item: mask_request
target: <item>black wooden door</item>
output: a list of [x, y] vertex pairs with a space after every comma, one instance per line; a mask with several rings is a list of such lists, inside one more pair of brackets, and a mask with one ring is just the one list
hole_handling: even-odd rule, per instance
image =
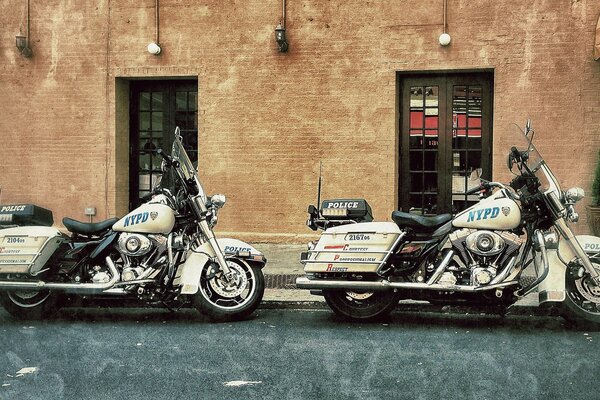
[[130, 89], [130, 209], [138, 206], [141, 198], [150, 192], [161, 172], [160, 168], [162, 159], [156, 154], [156, 150], [160, 148], [170, 155], [174, 132], [176, 125], [180, 128], [186, 149], [192, 161], [197, 163], [198, 151], [198, 85], [196, 80], [173, 80], [163, 81], [153, 80], [151, 81], [131, 81]]

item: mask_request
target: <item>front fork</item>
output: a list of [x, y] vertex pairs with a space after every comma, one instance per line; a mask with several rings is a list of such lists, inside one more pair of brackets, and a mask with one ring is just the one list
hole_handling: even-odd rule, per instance
[[205, 236], [215, 255], [216, 260], [223, 274], [226, 281], [229, 282], [233, 279], [231, 270], [228, 266], [223, 254], [213, 232], [211, 227], [210, 227], [206, 218], [207, 210], [206, 205], [203, 200], [202, 196], [198, 195], [193, 198], [191, 202], [201, 231]]
[[560, 218], [555, 221], [555, 225], [560, 234], [566, 239], [568, 245], [573, 252], [581, 262], [584, 268], [590, 276], [593, 281], [596, 285], [600, 285], [600, 275], [593, 265], [588, 256], [582, 248], [563, 218]]
[[204, 234], [215, 255], [216, 261], [224, 275], [226, 281], [229, 282], [232, 278], [232, 274], [230, 269], [225, 259], [222, 251], [217, 241], [215, 236], [206, 219], [202, 219], [199, 223], [201, 230]]

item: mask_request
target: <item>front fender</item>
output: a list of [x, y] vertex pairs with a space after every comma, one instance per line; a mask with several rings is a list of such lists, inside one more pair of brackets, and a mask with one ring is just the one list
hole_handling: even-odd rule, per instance
[[210, 258], [208, 251], [210, 250], [206, 245], [200, 247], [205, 247], [204, 249], [199, 248], [194, 251], [190, 251], [187, 256], [186, 260], [179, 268], [178, 274], [173, 282], [174, 286], [181, 286], [181, 294], [194, 294], [198, 292], [199, 284], [202, 272], [205, 265], [209, 262]]
[[[566, 264], [572, 261], [577, 257], [565, 241], [561, 239], [558, 248], [548, 249], [549, 274], [540, 284], [538, 288], [540, 304], [548, 302], [560, 302], [564, 301], [566, 297], [565, 286], [565, 276], [567, 268]], [[575, 237], [588, 256], [592, 257], [600, 252], [600, 238], [587, 235], [579, 235]]]
[[[184, 263], [180, 266], [173, 286], [181, 286], [181, 294], [193, 294], [197, 293], [202, 272], [207, 263], [216, 256], [212, 248], [208, 242], [189, 252]], [[216, 240], [220, 248], [226, 258], [236, 258], [244, 261], [251, 265], [262, 268], [266, 263], [266, 259], [263, 254], [252, 246], [240, 240], [227, 238], [221, 238]]]
[[218, 238], [217, 241], [226, 258], [237, 258], [245, 261], [252, 265], [259, 266], [260, 268], [264, 267], [267, 261], [264, 254], [249, 244], [240, 240], [231, 238]]

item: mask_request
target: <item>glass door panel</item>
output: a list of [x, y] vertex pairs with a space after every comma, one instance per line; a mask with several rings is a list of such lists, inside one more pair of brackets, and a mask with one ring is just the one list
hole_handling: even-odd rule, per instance
[[479, 180], [470, 180], [470, 174], [477, 169], [481, 169], [482, 152], [481, 119], [482, 89], [481, 85], [455, 85], [452, 90], [453, 95], [452, 100], [452, 155], [452, 212], [455, 213], [467, 208], [479, 200], [478, 195], [466, 195], [465, 192], [479, 185]]
[[431, 214], [436, 212], [437, 208], [438, 187], [437, 180], [437, 158], [439, 138], [439, 88], [435, 86], [410, 86], [410, 95], [409, 147], [409, 183], [410, 189], [409, 194], [412, 206], [411, 212], [422, 214]]

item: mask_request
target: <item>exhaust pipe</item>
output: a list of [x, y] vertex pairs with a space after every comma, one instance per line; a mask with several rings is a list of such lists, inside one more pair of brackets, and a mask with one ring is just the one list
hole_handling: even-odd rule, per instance
[[464, 292], [478, 292], [499, 289], [518, 284], [518, 281], [512, 281], [504, 282], [492, 285], [473, 287], [474, 286], [456, 285], [430, 284], [426, 283], [398, 282], [392, 282], [382, 279], [375, 281], [347, 281], [325, 280], [312, 280], [305, 277], [300, 277], [296, 279], [296, 286], [300, 289], [312, 289], [321, 290], [326, 289], [349, 290], [376, 291], [382, 291], [398, 289], [411, 290], [430, 290], [441, 291]]
[[6, 281], [0, 282], [0, 290], [41, 290], [46, 289], [50, 290], [63, 291], [67, 293], [84, 294], [95, 294], [103, 292], [108, 289], [112, 288], [116, 284], [119, 279], [119, 274], [111, 258], [107, 256], [105, 260], [112, 277], [108, 282], [102, 283], [47, 283], [43, 281], [33, 282], [18, 282]]

